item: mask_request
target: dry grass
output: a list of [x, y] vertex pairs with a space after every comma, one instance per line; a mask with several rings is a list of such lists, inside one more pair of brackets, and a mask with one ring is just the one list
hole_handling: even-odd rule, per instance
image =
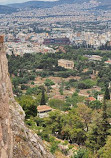
[[56, 151], [55, 154], [56, 158], [70, 158], [67, 156], [63, 155], [60, 151]]

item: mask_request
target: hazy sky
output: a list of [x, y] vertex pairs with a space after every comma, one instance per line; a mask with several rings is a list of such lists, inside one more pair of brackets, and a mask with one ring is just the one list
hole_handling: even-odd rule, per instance
[[[30, 1], [32, 0], [0, 0], [0, 4], [5, 4], [14, 3], [18, 3], [23, 2]], [[39, 0], [42, 1], [56, 1], [54, 0]], [[37, 0], [35, 0], [35, 1], [36, 1]]]

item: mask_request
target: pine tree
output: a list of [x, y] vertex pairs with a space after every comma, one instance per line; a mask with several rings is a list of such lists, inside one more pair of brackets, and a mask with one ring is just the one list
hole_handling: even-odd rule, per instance
[[45, 105], [46, 104], [45, 97], [45, 91], [43, 87], [42, 89], [42, 93], [40, 105]]
[[96, 118], [91, 125], [90, 131], [88, 133], [88, 138], [86, 142], [86, 145], [90, 148], [92, 149], [90, 150], [96, 151], [98, 150], [105, 145], [108, 134], [109, 136], [109, 131], [110, 125], [108, 121], [107, 109], [106, 100], [104, 100], [102, 110], [102, 115], [98, 114], [100, 115], [96, 115]]

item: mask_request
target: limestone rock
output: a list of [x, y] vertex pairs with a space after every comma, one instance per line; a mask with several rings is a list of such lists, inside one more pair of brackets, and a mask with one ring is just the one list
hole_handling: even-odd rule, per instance
[[0, 158], [54, 158], [54, 156], [47, 151], [44, 146], [42, 141], [34, 132], [27, 128], [24, 122], [25, 114], [23, 110], [19, 104], [15, 101], [13, 96], [12, 87], [9, 76], [8, 69], [8, 64], [5, 53], [4, 49], [4, 45], [0, 52]]

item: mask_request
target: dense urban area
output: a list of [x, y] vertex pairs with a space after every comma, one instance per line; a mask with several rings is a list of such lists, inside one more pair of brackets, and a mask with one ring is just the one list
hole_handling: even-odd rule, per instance
[[5, 42], [5, 48], [8, 61], [9, 71], [13, 87], [13, 91], [15, 99], [22, 107], [25, 112], [25, 122], [28, 127], [41, 137], [47, 149], [58, 158], [111, 158], [111, 102], [110, 98], [111, 92], [111, 5], [107, 7], [99, 4], [103, 3], [95, 0], [90, 0], [82, 3], [65, 3], [51, 7], [42, 7], [38, 8], [30, 7], [18, 8], [10, 14], [0, 14], [0, 43]]
[[0, 17], [0, 29], [1, 33], [5, 34], [5, 38], [6, 44], [8, 48], [6, 53], [11, 54], [13, 51], [15, 55], [16, 54], [21, 55], [27, 53], [40, 52], [44, 53], [49, 52], [56, 52], [52, 48], [43, 44], [45, 39], [65, 38], [67, 37], [70, 41], [71, 44], [80, 47], [84, 46], [85, 47], [92, 47], [97, 48], [102, 46], [106, 44], [106, 42], [109, 46], [111, 45], [110, 41], [111, 37], [111, 11], [110, 9], [105, 11], [104, 9], [99, 9], [99, 11], [97, 7], [99, 3], [94, 0], [93, 0], [88, 3], [78, 4], [65, 4], [53, 7], [54, 8], [38, 8], [40, 9], [32, 8], [27, 8], [18, 10], [18, 11], [11, 14], [5, 14], [7, 15], [1, 14]]

